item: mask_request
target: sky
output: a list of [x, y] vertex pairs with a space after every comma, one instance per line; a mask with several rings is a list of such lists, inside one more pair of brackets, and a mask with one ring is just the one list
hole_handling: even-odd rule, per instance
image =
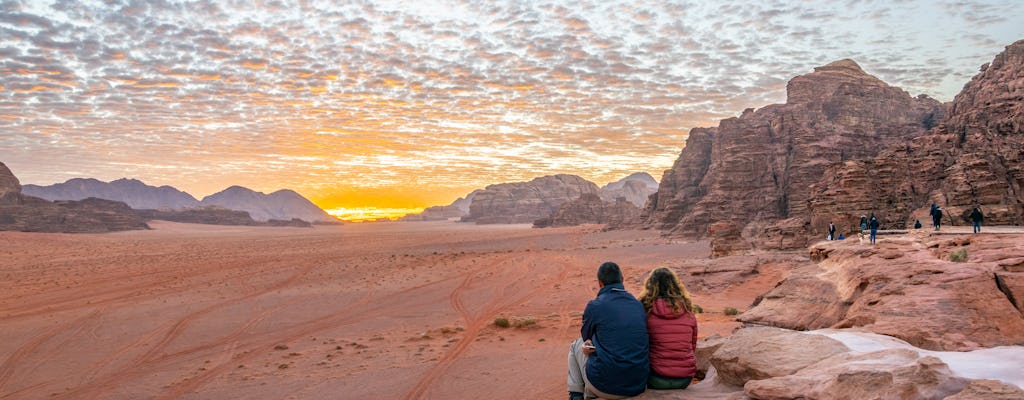
[[289, 187], [334, 213], [400, 214], [428, 206], [447, 204], [477, 188], [558, 173], [576, 174], [601, 185], [644, 170], [658, 179], [677, 157], [691, 128], [713, 126], [747, 108], [785, 102], [785, 82], [835, 60], [851, 57], [867, 72], [909, 92], [949, 102], [978, 69], [1014, 41], [1024, 38], [1024, 7], [1017, 1], [613, 1], [597, 0], [541, 1], [12, 1], [0, 0], [0, 159], [25, 183], [47, 185], [78, 177], [139, 179], [153, 186], [170, 185], [201, 198], [235, 184], [266, 192]]

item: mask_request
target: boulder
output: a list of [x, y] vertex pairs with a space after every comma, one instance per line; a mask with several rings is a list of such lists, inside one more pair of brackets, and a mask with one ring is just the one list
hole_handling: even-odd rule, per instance
[[835, 355], [808, 366], [790, 375], [748, 381], [744, 386], [745, 394], [751, 398], [765, 400], [778, 400], [803, 398], [824, 400], [835, 399], [882, 399], [923, 400], [942, 399], [959, 392], [966, 386], [969, 380], [954, 376], [949, 367], [938, 358], [927, 356], [922, 357], [918, 352], [907, 349], [886, 349], [867, 353], [844, 353]]
[[711, 356], [710, 362], [717, 372], [717, 382], [728, 385], [742, 386], [751, 380], [757, 380], [790, 375], [827, 357], [850, 351], [847, 347], [840, 342], [821, 335], [805, 334], [793, 331], [768, 327], [751, 327], [738, 330]]
[[980, 379], [972, 381], [960, 392], [952, 396], [946, 397], [945, 400], [1017, 400], [1024, 399], [1024, 390], [1016, 386], [1006, 384], [996, 380], [986, 379]]

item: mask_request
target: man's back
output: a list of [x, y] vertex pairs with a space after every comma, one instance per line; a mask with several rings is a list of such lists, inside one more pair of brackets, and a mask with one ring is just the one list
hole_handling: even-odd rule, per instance
[[645, 390], [649, 366], [649, 345], [646, 324], [646, 314], [642, 304], [632, 295], [626, 291], [621, 283], [605, 285], [600, 291], [597, 298], [588, 303], [583, 316], [582, 339], [591, 339], [597, 351], [587, 360], [586, 373], [589, 380], [599, 390], [606, 393], [631, 396], [639, 394]]

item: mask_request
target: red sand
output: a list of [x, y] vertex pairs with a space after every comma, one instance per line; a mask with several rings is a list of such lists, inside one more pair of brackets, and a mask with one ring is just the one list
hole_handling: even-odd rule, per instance
[[[152, 222], [155, 230], [96, 235], [0, 233], [0, 399], [266, 398], [271, 399], [368, 398], [407, 399], [489, 398], [493, 399], [564, 398], [567, 344], [578, 335], [582, 308], [596, 293], [595, 267], [609, 259], [624, 267], [628, 290], [638, 295], [635, 279], [653, 268], [709, 254], [707, 243], [688, 243], [664, 239], [652, 231], [599, 232], [595, 227], [532, 229], [524, 225], [480, 226], [445, 222], [360, 224], [313, 228], [224, 227]], [[742, 309], [777, 281], [777, 276], [766, 276], [716, 294], [695, 293], [696, 302], [711, 311], [730, 306]], [[739, 324], [720, 314], [700, 315], [701, 336], [729, 332]], [[531, 318], [537, 323], [525, 328], [498, 328], [492, 323], [499, 315], [513, 321]]]

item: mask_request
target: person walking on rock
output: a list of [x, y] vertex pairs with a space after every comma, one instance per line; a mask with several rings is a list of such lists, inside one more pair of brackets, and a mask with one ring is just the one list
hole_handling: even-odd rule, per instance
[[828, 240], [836, 240], [836, 229], [834, 223], [830, 222], [828, 229]]
[[943, 212], [941, 208], [942, 207], [936, 207], [933, 213], [932, 212], [933, 224], [934, 228], [936, 231], [940, 230], [941, 226], [941, 220], [943, 216]]
[[661, 267], [652, 271], [645, 283], [645, 287], [639, 298], [647, 313], [647, 328], [650, 340], [650, 363], [651, 371], [647, 383], [648, 388], [661, 390], [672, 389], [684, 389], [689, 386], [697, 371], [696, 364], [697, 321], [694, 313], [690, 294], [674, 272], [668, 268]]
[[867, 230], [868, 220], [866, 216], [865, 215], [861, 215], [860, 220], [860, 227], [862, 235], [864, 231]]
[[970, 215], [972, 221], [974, 226], [974, 233], [980, 233], [981, 228], [984, 218], [982, 211], [977, 207], [975, 207]]
[[649, 353], [649, 340], [647, 328], [647, 316], [643, 304], [624, 288], [621, 270], [614, 262], [605, 262], [598, 267], [597, 278], [600, 289], [595, 299], [588, 302], [584, 312], [581, 336], [571, 344], [568, 359], [568, 373], [567, 384], [570, 400], [579, 400], [595, 396], [611, 400], [635, 396], [643, 393], [646, 389], [650, 364]]
[[877, 231], [880, 225], [878, 220], [872, 212], [869, 223], [870, 229], [870, 243], [875, 245], [876, 239]]

